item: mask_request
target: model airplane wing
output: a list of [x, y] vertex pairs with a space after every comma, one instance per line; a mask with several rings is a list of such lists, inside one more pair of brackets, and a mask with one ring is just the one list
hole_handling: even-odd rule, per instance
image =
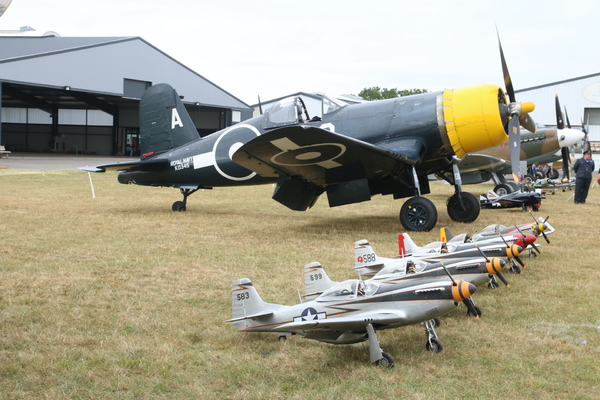
[[387, 311], [381, 310], [375, 313], [369, 313], [367, 318], [363, 315], [318, 319], [302, 321], [296, 321], [281, 325], [272, 330], [277, 331], [286, 332], [300, 330], [315, 331], [319, 330], [324, 331], [340, 331], [356, 329], [365, 329], [367, 324], [379, 324], [383, 325], [396, 324], [400, 323], [408, 317], [404, 314], [395, 310]]
[[399, 163], [412, 164], [420, 160], [419, 151], [421, 146], [414, 146], [414, 143], [395, 143], [395, 147], [402, 148], [402, 153], [373, 145], [369, 143], [320, 128], [300, 125], [281, 128], [266, 133], [246, 143], [232, 157], [233, 161], [265, 177], [290, 176], [300, 176], [306, 180], [321, 186], [362, 178], [377, 179], [386, 176], [396, 169]]
[[91, 172], [122, 171], [120, 170], [141, 171], [155, 171], [163, 168], [169, 166], [169, 160], [165, 159], [152, 159], [150, 160], [145, 160], [110, 164], [106, 164], [94, 167], [84, 167], [78, 168], [81, 170]]

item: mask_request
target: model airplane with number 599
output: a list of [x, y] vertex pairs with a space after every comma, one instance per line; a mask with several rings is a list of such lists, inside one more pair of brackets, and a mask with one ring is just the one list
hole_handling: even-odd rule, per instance
[[437, 210], [431, 201], [421, 196], [430, 192], [428, 174], [438, 173], [449, 177], [448, 181], [455, 186], [455, 194], [448, 199], [447, 210], [452, 219], [459, 222], [472, 222], [478, 217], [480, 209], [479, 200], [473, 195], [462, 191], [457, 162], [467, 154], [503, 143], [511, 136], [511, 147], [515, 148], [518, 169], [519, 125], [535, 131], [535, 126], [528, 115], [535, 107], [531, 102], [517, 103], [500, 46], [508, 100], [502, 88], [492, 83], [345, 106], [324, 95], [321, 110], [310, 116], [300, 96], [277, 102], [261, 115], [201, 138], [175, 90], [165, 83], [152, 86], [144, 94], [140, 103], [140, 144], [142, 155], [139, 161], [104, 165], [81, 169], [96, 172], [121, 169], [118, 179], [121, 183], [180, 188], [184, 200], [173, 203], [173, 211], [185, 211], [188, 196], [200, 189], [209, 189], [215, 187], [276, 183], [273, 199], [293, 210], [304, 211], [313, 206], [320, 195], [326, 193], [330, 207], [367, 201], [377, 194], [391, 194], [396, 199], [410, 197], [401, 208], [400, 221], [407, 231], [430, 231], [437, 223]]

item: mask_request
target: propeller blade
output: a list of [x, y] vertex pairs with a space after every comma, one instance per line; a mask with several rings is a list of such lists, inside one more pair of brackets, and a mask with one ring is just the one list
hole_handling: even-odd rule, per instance
[[499, 270], [496, 274], [501, 281], [506, 285], [504, 286], [510, 287], [510, 285], [507, 281], [503, 275]]
[[526, 267], [522, 260], [521, 260], [519, 256], [514, 256], [514, 259], [525, 269]]
[[570, 157], [569, 150], [566, 146], [561, 148], [562, 162], [563, 178], [569, 179], [570, 178], [569, 169]]
[[503, 51], [499, 35], [498, 30], [497, 31], [498, 41], [503, 73], [504, 82], [507, 94], [511, 103], [516, 102], [515, 95], [511, 79], [506, 62]]
[[258, 100], [259, 108], [260, 115], [263, 115], [262, 102], [261, 104], [260, 96], [258, 96]]
[[567, 111], [566, 106], [564, 108], [566, 121], [567, 125], [568, 128], [571, 129], [571, 125], [569, 119]]
[[514, 182], [517, 183], [520, 181], [521, 174], [520, 173], [520, 134], [519, 121], [516, 114], [512, 114], [508, 127], [510, 146], [511, 168]]
[[556, 93], [555, 98], [555, 106], [557, 125], [557, 129], [561, 130], [565, 128], [560, 104], [558, 96]]
[[543, 236], [547, 243], [548, 244], [550, 244], [550, 242], [546, 234], [542, 231], [541, 232], [542, 236]]

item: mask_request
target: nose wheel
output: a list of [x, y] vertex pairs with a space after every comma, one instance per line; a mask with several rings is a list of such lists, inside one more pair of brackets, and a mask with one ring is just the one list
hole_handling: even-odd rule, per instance
[[436, 332], [435, 327], [439, 326], [440, 322], [438, 318], [430, 320], [423, 323], [425, 326], [425, 330], [427, 339], [426, 348], [427, 350], [435, 353], [439, 353], [443, 350], [443, 346]]

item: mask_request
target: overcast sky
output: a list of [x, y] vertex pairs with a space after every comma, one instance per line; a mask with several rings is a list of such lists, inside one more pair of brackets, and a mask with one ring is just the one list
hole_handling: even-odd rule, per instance
[[248, 104], [256, 104], [258, 95], [265, 100], [301, 91], [334, 94], [358, 94], [363, 88], [374, 86], [403, 89], [420, 88], [432, 91], [481, 83], [503, 84], [496, 34], [497, 24], [515, 90], [600, 72], [600, 4], [598, 0], [543, 1], [431, 0], [411, 1], [397, 0], [305, 0], [301, 1], [269, 0], [14, 0], [0, 20], [0, 30], [16, 30], [23, 26], [30, 26], [40, 33], [53, 30], [63, 36], [139, 36], [220, 87]]

